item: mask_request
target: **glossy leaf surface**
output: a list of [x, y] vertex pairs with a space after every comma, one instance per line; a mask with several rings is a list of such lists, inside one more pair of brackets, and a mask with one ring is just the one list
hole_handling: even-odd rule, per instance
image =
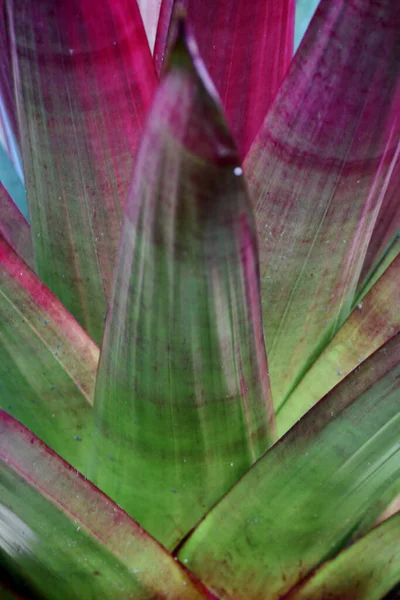
[[4, 571], [17, 574], [32, 592], [49, 600], [104, 599], [150, 599], [190, 599], [211, 598], [172, 557], [118, 507], [30, 432], [9, 416], [0, 410], [0, 519], [2, 525], [0, 539], [0, 560]]
[[367, 249], [381, 209], [385, 205], [390, 179], [397, 165], [400, 130], [400, 96], [398, 89], [400, 62], [400, 13], [392, 0], [322, 0], [272, 108], [244, 163], [244, 168], [254, 200], [259, 238], [264, 323], [274, 405], [278, 409], [350, 313]]
[[95, 405], [97, 440], [90, 477], [150, 533], [168, 547], [173, 547], [266, 449], [271, 441], [273, 416], [261, 319], [256, 239], [252, 213], [237, 153], [221, 112], [221, 108], [191, 36], [186, 37], [184, 22], [169, 70], [160, 84], [139, 152], [125, 222], [113, 297], [106, 325], [96, 386]]
[[[198, 41], [200, 53], [220, 95], [228, 121], [243, 158], [257, 133], [274, 98], [291, 60], [293, 52], [295, 0], [265, 0], [251, 3], [251, 6], [241, 0], [221, 0], [216, 4], [212, 2], [193, 0], [185, 0], [179, 4], [185, 6], [190, 24]], [[170, 0], [162, 0], [159, 25], [155, 47], [156, 66], [160, 70], [168, 39], [168, 29], [171, 21], [170, 17], [174, 2]]]
[[122, 220], [122, 210], [130, 181], [134, 156], [142, 125], [143, 118], [154, 91], [156, 77], [137, 3], [125, 0], [93, 2], [89, 0], [18, 2], [7, 0], [23, 153], [37, 269], [40, 276], [96, 341], [100, 343]]
[[289, 429], [307, 410], [327, 393], [362, 362], [392, 337], [400, 331], [400, 254], [390, 266], [360, 303], [317, 359], [296, 388], [279, 410], [277, 416], [278, 431], [280, 435]]
[[239, 600], [260, 599], [268, 590], [268, 600], [280, 598], [322, 562], [337, 552], [345, 543], [364, 514], [382, 494], [389, 482], [400, 475], [399, 413], [400, 381], [400, 335], [397, 335], [344, 380], [311, 410], [265, 454], [207, 516], [185, 543], [177, 555], [219, 598]]
[[90, 440], [91, 410], [99, 351], [97, 347], [63, 306], [4, 240], [0, 237], [0, 407], [16, 417], [76, 467], [82, 469]]
[[30, 227], [28, 223], [11, 198], [0, 180], [0, 234], [27, 263], [32, 267], [33, 261], [33, 252]]
[[373, 527], [382, 522], [400, 510], [400, 505], [398, 505], [400, 494], [400, 475], [391, 482], [389, 484], [377, 501], [369, 509], [359, 522], [349, 541], [350, 544], [366, 535]]
[[381, 600], [400, 580], [400, 512], [376, 528], [361, 540], [342, 552], [333, 560], [325, 564], [315, 573], [297, 590], [285, 596], [285, 600]]

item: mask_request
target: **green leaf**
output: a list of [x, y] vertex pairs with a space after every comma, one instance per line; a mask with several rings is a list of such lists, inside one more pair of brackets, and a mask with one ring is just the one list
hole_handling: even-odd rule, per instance
[[382, 494], [388, 483], [400, 475], [399, 413], [400, 381], [400, 333], [343, 381], [312, 409], [264, 455], [208, 515], [183, 545], [177, 556], [222, 599], [247, 600], [259, 599], [268, 589], [268, 600], [278, 599], [344, 545], [363, 516]]
[[0, 234], [24, 260], [31, 268], [33, 264], [33, 251], [30, 227], [28, 223], [9, 195], [6, 189], [0, 181]]
[[378, 260], [374, 265], [370, 273], [366, 279], [364, 279], [363, 284], [359, 286], [358, 292], [354, 300], [353, 305], [356, 306], [362, 301], [364, 297], [375, 284], [377, 281], [400, 253], [400, 230], [392, 239]]
[[400, 477], [395, 476], [392, 481], [389, 481], [387, 486], [377, 500], [368, 510], [363, 516], [349, 539], [349, 544], [364, 536], [375, 526], [391, 516], [400, 509], [399, 501], [400, 497]]
[[400, 303], [399, 299], [400, 281], [400, 254], [397, 257], [356, 308], [309, 370], [277, 413], [277, 421], [278, 433], [282, 435], [310, 408], [361, 363], [392, 337], [400, 331]]
[[114, 289], [104, 337], [96, 387], [95, 404], [97, 440], [94, 451], [91, 478], [165, 546], [172, 548], [270, 445], [273, 421], [261, 317], [256, 240], [249, 200], [234, 144], [222, 115], [218, 99], [197, 52], [194, 40], [182, 30], [168, 71], [157, 92], [140, 149], [127, 210]]
[[99, 344], [103, 331], [107, 297], [110, 290], [125, 201], [130, 180], [134, 156], [144, 117], [156, 84], [156, 76], [137, 4], [128, 0], [85, 0], [25, 2], [7, 0], [8, 14], [26, 181], [30, 211], [37, 272], [42, 279]]
[[400, 63], [399, 48], [400, 12], [392, 0], [381, 0], [378, 5], [371, 0], [322, 0], [271, 109], [245, 160], [244, 169], [254, 201], [259, 239], [264, 324], [273, 398], [276, 409], [280, 407], [350, 313], [364, 260], [394, 171], [399, 168], [398, 156], [400, 129], [400, 96], [397, 89]]
[[188, 599], [213, 598], [210, 594], [193, 578], [158, 544], [117, 506], [29, 431], [5, 413], [0, 410], [0, 521], [1, 525], [0, 546], [0, 563], [4, 571], [17, 575], [32, 592], [49, 600], [104, 599]]
[[97, 347], [57, 299], [4, 240], [0, 236], [0, 406], [22, 422], [77, 468], [83, 469], [89, 446], [91, 426], [91, 410], [99, 351]]
[[400, 141], [398, 141], [397, 152], [397, 161], [393, 166], [393, 171], [384, 183], [383, 190], [383, 201], [369, 244], [363, 267], [357, 292], [358, 297], [367, 290], [376, 277], [378, 272], [387, 267], [400, 250], [400, 205], [398, 196], [400, 187]]
[[295, 591], [285, 596], [285, 600], [381, 600], [400, 580], [400, 513], [397, 514], [372, 531], [358, 542], [342, 552], [333, 560], [325, 564]]

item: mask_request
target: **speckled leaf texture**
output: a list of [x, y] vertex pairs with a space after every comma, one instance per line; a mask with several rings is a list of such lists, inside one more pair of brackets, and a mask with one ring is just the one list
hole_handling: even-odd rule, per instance
[[98, 600], [185, 600], [214, 599], [212, 595], [124, 512], [29, 431], [7, 414], [0, 410], [0, 521], [1, 525], [0, 546], [0, 568], [3, 580], [7, 575], [11, 587], [15, 579], [24, 597], [52, 600], [72, 600], [92, 598]]
[[31, 429], [56, 451], [77, 468], [84, 469], [90, 445], [90, 436], [92, 421], [91, 406], [93, 402], [94, 388], [99, 352], [98, 348], [81, 327], [58, 300], [5, 241], [0, 236], [0, 406]]
[[371, 289], [359, 303], [352, 313], [320, 355], [292, 393], [279, 412], [277, 418], [278, 431], [280, 435], [286, 432], [302, 415], [369, 356], [396, 334], [400, 332], [400, 255], [398, 255]]
[[271, 109], [244, 162], [244, 168], [254, 202], [259, 239], [264, 324], [274, 405], [277, 411], [351, 311], [360, 275], [372, 235], [392, 188], [389, 184], [399, 169], [400, 103], [399, 82], [400, 60], [400, 12], [393, 0], [322, 0]]
[[198, 43], [200, 53], [221, 98], [231, 130], [240, 152], [240, 156], [244, 157], [256, 135], [274, 99], [292, 58], [293, 52], [295, 5], [295, 0], [261, 0], [248, 3], [241, 0], [220, 0], [216, 2], [193, 0], [162, 0], [160, 13], [160, 17], [154, 51], [154, 58], [157, 70], [161, 72], [164, 57], [168, 54], [168, 42], [172, 36], [170, 30], [174, 25], [172, 17], [174, 6], [184, 6]]
[[252, 212], [236, 149], [223, 117], [219, 100], [197, 52], [195, 41], [182, 22], [180, 36], [172, 56], [170, 67], [161, 83], [144, 132], [127, 209], [114, 290], [101, 351], [94, 406], [97, 437], [90, 476], [107, 493], [130, 513], [142, 526], [167, 547], [172, 549], [268, 447], [273, 437], [273, 417], [262, 325], [256, 238]]
[[317, 404], [282, 438], [267, 452], [214, 508], [188, 538], [177, 555], [219, 598], [235, 600], [279, 599], [313, 570], [343, 547], [362, 518], [400, 473], [400, 447], [399, 442], [400, 420], [399, 404], [400, 392], [400, 334], [398, 334], [337, 386]]
[[33, 251], [30, 227], [27, 221], [18, 208], [0, 180], [0, 236], [5, 239], [22, 258], [31, 266], [33, 265]]
[[39, 2], [6, 0], [19, 122], [37, 271], [42, 279], [97, 342], [101, 342], [106, 310], [106, 300], [110, 291], [123, 214], [137, 145], [140, 137], [143, 120], [152, 97], [157, 79], [137, 3], [126, 0], [69, 0], [43, 0]]
[[297, 589], [285, 596], [285, 600], [380, 600], [400, 582], [400, 513], [397, 514], [372, 531], [360, 541], [344, 551], [332, 561], [325, 564], [302, 585]]

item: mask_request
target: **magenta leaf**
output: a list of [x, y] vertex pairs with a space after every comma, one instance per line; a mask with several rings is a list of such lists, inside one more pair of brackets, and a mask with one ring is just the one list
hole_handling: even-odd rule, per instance
[[86, 0], [23, 2], [7, 0], [8, 15], [23, 154], [37, 270], [40, 276], [98, 343], [101, 339], [108, 293], [110, 289], [124, 206], [130, 181], [134, 157], [144, 117], [156, 84], [156, 76], [137, 4], [128, 0]]
[[9, 195], [2, 183], [0, 181], [0, 234], [24, 260], [31, 268], [33, 264], [33, 252], [30, 226], [18, 208]]
[[254, 200], [260, 245], [263, 315], [274, 402], [278, 411], [296, 385], [351, 311], [360, 275], [371, 239], [391, 187], [389, 182], [399, 168], [398, 155], [400, 128], [400, 97], [398, 90], [400, 59], [400, 12], [392, 0], [322, 0], [273, 106], [249, 152], [244, 165]]
[[[190, 24], [198, 42], [200, 53], [220, 95], [230, 126], [243, 157], [257, 133], [274, 98], [292, 58], [293, 50], [295, 0], [266, 0], [247, 3], [242, 0], [221, 0], [217, 3], [195, 0], [185, 0], [179, 4], [185, 6]], [[171, 0], [162, 0], [159, 23], [154, 52], [155, 63], [159, 73], [168, 43], [173, 5], [178, 3]]]

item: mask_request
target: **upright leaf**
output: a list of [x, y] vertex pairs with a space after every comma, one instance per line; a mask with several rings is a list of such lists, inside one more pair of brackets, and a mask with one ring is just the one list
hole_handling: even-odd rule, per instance
[[33, 261], [33, 252], [30, 227], [28, 223], [16, 205], [11, 198], [6, 189], [0, 181], [0, 234], [27, 263], [32, 267]]
[[159, 16], [153, 54], [154, 62], [157, 74], [160, 75], [165, 61], [167, 57], [167, 49], [170, 48], [173, 41], [173, 33], [171, 25], [172, 17], [175, 4], [175, 0], [161, 0], [159, 12]]
[[389, 484], [378, 499], [368, 510], [362, 518], [353, 532], [349, 541], [350, 544], [366, 535], [373, 527], [387, 519], [400, 510], [400, 506], [399, 502], [400, 496], [400, 477], [396, 477]]
[[279, 434], [283, 434], [315, 403], [327, 393], [361, 363], [392, 337], [400, 331], [400, 254], [355, 309], [309, 370], [277, 413], [277, 424]]
[[[294, 0], [266, 0], [248, 3], [241, 0], [221, 0], [217, 3], [197, 0], [184, 0], [178, 3], [186, 7], [189, 21], [198, 42], [201, 55], [220, 95], [228, 120], [242, 156], [246, 153], [258, 131], [282, 81], [293, 55], [294, 24], [295, 4]], [[159, 25], [155, 47], [156, 65], [160, 71], [168, 40], [168, 29], [174, 4], [173, 0], [162, 0]]]
[[349, 314], [370, 240], [386, 196], [390, 179], [399, 167], [397, 156], [400, 131], [400, 95], [398, 91], [400, 64], [400, 12], [393, 0], [322, 0], [273, 106], [249, 152], [244, 165], [255, 204], [259, 238], [264, 322], [274, 403], [278, 409]]
[[20, 581], [24, 581], [30, 593], [49, 600], [104, 599], [122, 600], [189, 599], [213, 598], [193, 577], [116, 505], [55, 454], [28, 430], [0, 410], [0, 520], [1, 524], [0, 547], [0, 562], [3, 571], [17, 574]]
[[95, 403], [97, 435], [91, 475], [95, 482], [168, 548], [175, 545], [270, 444], [273, 419], [261, 319], [256, 241], [252, 213], [235, 146], [222, 116], [220, 104], [197, 52], [194, 39], [186, 34], [184, 22], [169, 69], [157, 92], [139, 153], [126, 216], [113, 295], [105, 331], [96, 386]]
[[374, 264], [368, 276], [359, 287], [358, 291], [353, 302], [353, 306], [357, 306], [362, 301], [364, 297], [371, 289], [400, 253], [400, 230], [394, 237], [386, 248], [384, 252], [379, 259], [377, 263]]
[[366, 511], [372, 506], [393, 479], [400, 476], [400, 448], [399, 441], [400, 419], [399, 405], [400, 389], [400, 333], [343, 381], [312, 409], [260, 459], [206, 517], [182, 547], [178, 555], [185, 565], [222, 599], [255, 600], [267, 596], [269, 600], [280, 598], [322, 562], [337, 552], [345, 543]]
[[[368, 247], [360, 278], [358, 293], [362, 293], [366, 287], [374, 277], [377, 270], [381, 269], [383, 265], [389, 266], [390, 263], [400, 251], [400, 246], [399, 242], [400, 234], [400, 204], [399, 200], [400, 178], [400, 138], [397, 142], [397, 161], [393, 168], [393, 172], [389, 174], [383, 201]], [[400, 94], [400, 83], [399, 85], [399, 96]]]
[[98, 348], [56, 298], [0, 236], [0, 406], [22, 422], [77, 468], [83, 469], [90, 444], [91, 410], [98, 358]]
[[381, 600], [396, 584], [400, 583], [400, 512], [376, 528], [361, 540], [341, 553], [332, 561], [325, 564], [296, 590], [286, 596], [284, 600]]
[[71, 0], [67, 2], [44, 0], [39, 2], [7, 0], [19, 118], [36, 262], [39, 275], [98, 343], [101, 339], [106, 307], [106, 298], [110, 288], [122, 218], [122, 210], [130, 179], [134, 156], [145, 112], [153, 94], [156, 77], [137, 3], [126, 0]]

